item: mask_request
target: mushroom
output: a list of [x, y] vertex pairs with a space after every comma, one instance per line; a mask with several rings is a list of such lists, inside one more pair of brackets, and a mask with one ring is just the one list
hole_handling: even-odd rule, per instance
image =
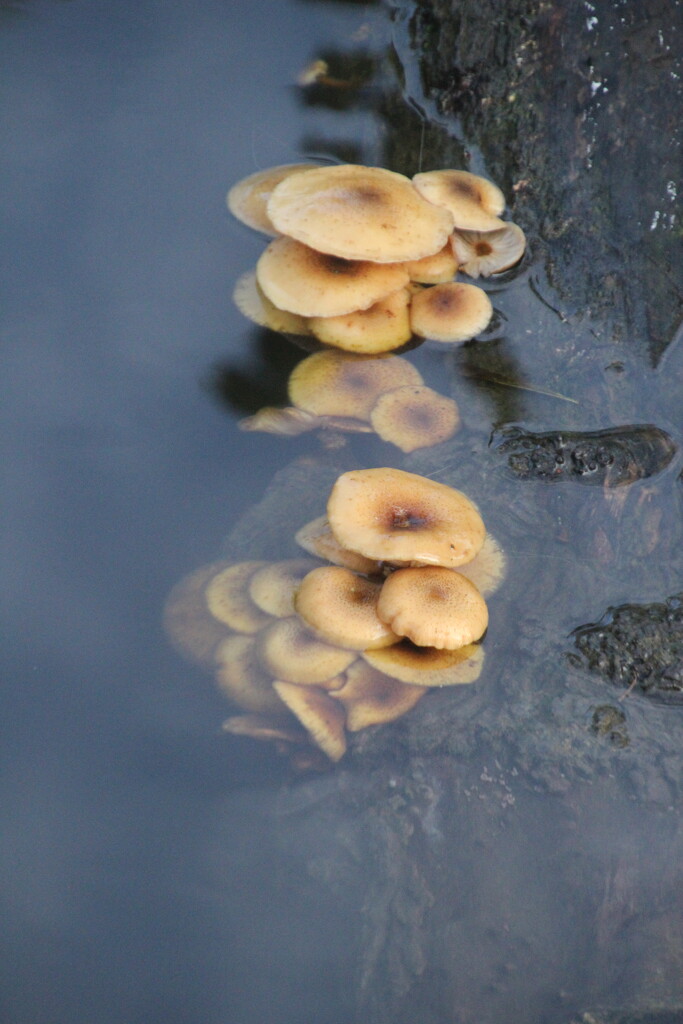
[[333, 534], [326, 516], [321, 516], [306, 524], [298, 530], [295, 536], [296, 542], [306, 551], [330, 562], [350, 569], [355, 572], [367, 575], [373, 575], [381, 573], [380, 563], [355, 552], [342, 547]]
[[327, 512], [331, 529], [342, 547], [359, 552], [367, 557], [402, 566], [438, 565], [454, 567], [472, 560], [482, 546], [486, 531], [480, 515], [473, 503], [462, 493], [441, 483], [404, 471], [386, 467], [346, 472], [339, 477], [333, 487], [328, 501]]
[[398, 637], [377, 615], [376, 607], [381, 585], [342, 567], [331, 566], [315, 569], [304, 578], [295, 597], [295, 607], [298, 614], [317, 635], [332, 644], [358, 651], [366, 649], [386, 646], [397, 641]]
[[275, 678], [302, 685], [321, 684], [336, 677], [348, 667], [357, 657], [356, 652], [326, 643], [311, 632], [296, 615], [274, 622], [259, 633], [257, 639], [257, 651], [261, 664]]
[[500, 189], [487, 179], [462, 170], [442, 169], [417, 174], [413, 178], [413, 184], [419, 194], [429, 201], [448, 210], [452, 215], [456, 229], [483, 231], [495, 230], [503, 226], [504, 222], [498, 216], [505, 209], [505, 199]]
[[247, 318], [262, 327], [281, 333], [299, 336], [311, 336], [311, 331], [305, 318], [277, 307], [264, 294], [257, 281], [255, 270], [244, 274], [239, 278], [233, 292], [233, 299], [240, 312]]
[[388, 391], [379, 397], [371, 413], [370, 423], [380, 438], [395, 445], [405, 452], [409, 452], [440, 443], [453, 436], [460, 424], [459, 410], [455, 401], [442, 395], [427, 386], [404, 386]]
[[484, 599], [471, 581], [455, 570], [436, 566], [418, 568], [400, 569], [391, 574], [383, 584], [377, 605], [377, 614], [396, 634], [411, 639], [416, 645], [447, 649], [456, 649], [480, 639], [488, 626], [488, 610]]
[[255, 636], [235, 635], [223, 640], [216, 653], [216, 683], [221, 692], [240, 707], [251, 712], [282, 713], [282, 704], [272, 686], [273, 678], [263, 670], [258, 658]]
[[363, 652], [362, 658], [374, 668], [405, 683], [409, 683], [425, 687], [436, 687], [473, 683], [479, 676], [484, 662], [484, 648], [479, 644], [469, 644], [454, 650], [417, 646], [409, 640], [403, 640], [399, 643], [383, 649]]
[[518, 262], [524, 254], [526, 243], [524, 232], [515, 224], [511, 222], [494, 231], [480, 232], [456, 230], [451, 237], [452, 251], [460, 269], [473, 278], [481, 276], [486, 277], [507, 270]]
[[311, 559], [301, 558], [281, 561], [268, 564], [256, 571], [249, 579], [248, 588], [249, 595], [257, 607], [271, 616], [282, 618], [294, 615], [294, 594], [306, 574], [319, 564]]
[[391, 351], [405, 345], [412, 337], [409, 313], [410, 294], [406, 288], [402, 288], [369, 307], [340, 316], [328, 317], [311, 317], [308, 322], [311, 331], [321, 342], [349, 352], [364, 354], [373, 354]]
[[233, 734], [266, 741], [274, 741], [285, 744], [293, 743], [298, 744], [308, 741], [308, 736], [304, 731], [290, 724], [285, 717], [274, 715], [267, 715], [255, 713], [248, 713], [241, 715], [231, 716], [223, 722], [222, 727], [223, 731]]
[[261, 408], [255, 413], [238, 421], [238, 429], [249, 432], [259, 431], [284, 436], [296, 436], [324, 425], [321, 418], [294, 407], [286, 407], [282, 408], [266, 406]]
[[424, 687], [403, 683], [371, 667], [367, 662], [359, 660], [347, 670], [345, 683], [341, 688], [334, 691], [333, 697], [345, 706], [346, 712], [346, 727], [351, 733], [371, 726], [394, 721], [413, 708], [425, 693]]
[[165, 603], [163, 618], [164, 627], [171, 642], [177, 651], [187, 658], [209, 668], [213, 667], [216, 648], [229, 633], [228, 627], [210, 614], [206, 604], [205, 589], [210, 580], [230, 564], [226, 562], [216, 562], [203, 566], [182, 578], [172, 589]]
[[433, 286], [422, 290], [413, 296], [410, 309], [411, 326], [414, 333], [421, 337], [440, 342], [461, 342], [471, 339], [482, 331], [489, 323], [493, 314], [493, 309], [487, 294], [477, 286], [458, 282], [452, 282]]
[[507, 559], [498, 541], [488, 532], [482, 547], [476, 556], [469, 562], [458, 567], [458, 571], [472, 582], [484, 597], [488, 597], [498, 589], [505, 575]]
[[254, 229], [273, 236], [278, 234], [267, 214], [267, 204], [273, 189], [282, 181], [292, 174], [315, 168], [320, 165], [308, 163], [296, 163], [276, 166], [253, 173], [236, 183], [227, 194], [227, 206], [231, 213], [241, 222]]
[[320, 688], [313, 686], [300, 686], [296, 684], [278, 680], [274, 682], [274, 689], [281, 699], [299, 720], [317, 746], [333, 761], [338, 761], [346, 752], [345, 713], [343, 706]]
[[246, 561], [231, 565], [215, 574], [207, 584], [204, 591], [206, 606], [213, 617], [236, 631], [243, 633], [255, 633], [269, 622], [271, 617], [256, 606], [248, 594], [248, 585], [252, 575], [259, 569], [269, 564], [263, 561]]
[[425, 284], [431, 284], [444, 283], [450, 281], [455, 277], [457, 270], [456, 257], [450, 239], [448, 244], [441, 250], [433, 255], [424, 257], [420, 260], [406, 261], [405, 266], [410, 276], [410, 281]]
[[453, 219], [447, 211], [427, 201], [413, 188], [409, 178], [384, 169], [357, 165], [336, 165], [291, 175], [274, 189], [267, 206], [269, 217], [277, 230], [317, 250], [350, 260], [370, 260], [383, 263], [418, 259], [436, 253], [443, 248], [453, 228]]
[[259, 259], [256, 272], [258, 284], [268, 299], [278, 308], [303, 316], [328, 317], [344, 315], [360, 309], [365, 309], [394, 292], [406, 286], [409, 279], [407, 271], [398, 263], [381, 264], [367, 261], [345, 259], [315, 250], [289, 237], [281, 237], [271, 242]]

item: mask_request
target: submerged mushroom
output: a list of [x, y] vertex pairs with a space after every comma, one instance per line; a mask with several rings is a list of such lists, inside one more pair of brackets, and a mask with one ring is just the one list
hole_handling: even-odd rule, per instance
[[450, 438], [458, 429], [460, 420], [457, 403], [426, 386], [404, 386], [387, 392], [379, 397], [373, 408], [370, 419], [371, 425], [380, 438], [395, 445], [405, 452], [411, 452], [420, 448], [436, 445]]
[[256, 712], [277, 713], [282, 711], [282, 705], [272, 686], [273, 676], [264, 670], [258, 657], [256, 636], [236, 635], [223, 640], [216, 653], [216, 683], [221, 692], [240, 707], [248, 711]]
[[255, 633], [270, 621], [270, 616], [261, 610], [252, 600], [248, 591], [249, 582], [253, 574], [268, 563], [261, 561], [246, 561], [231, 565], [215, 574], [207, 584], [205, 590], [205, 597], [207, 608], [213, 617], [236, 631], [243, 633]]
[[356, 652], [325, 642], [311, 632], [297, 615], [275, 621], [258, 635], [256, 649], [262, 665], [275, 678], [302, 685], [321, 684], [339, 675], [357, 658]]
[[342, 566], [362, 574], [373, 575], [381, 573], [381, 564], [376, 560], [370, 559], [356, 552], [342, 547], [332, 532], [327, 516], [320, 516], [301, 527], [294, 537], [297, 542], [304, 550], [336, 565]]
[[424, 687], [403, 683], [375, 669], [367, 662], [359, 660], [347, 670], [345, 684], [334, 692], [333, 697], [346, 708], [346, 727], [351, 733], [371, 726], [394, 721], [413, 708], [426, 692]]
[[317, 746], [333, 761], [339, 761], [346, 751], [345, 712], [342, 705], [321, 689], [315, 686], [302, 686], [292, 683], [276, 680], [273, 685], [275, 691], [282, 701], [299, 720]]
[[407, 360], [399, 356], [383, 355], [372, 357], [334, 351], [317, 352], [302, 360], [291, 373], [288, 385], [290, 399], [295, 406], [311, 414], [356, 417], [360, 419], [369, 419], [371, 411], [379, 396], [385, 391], [408, 384], [422, 384], [422, 378], [418, 370]]

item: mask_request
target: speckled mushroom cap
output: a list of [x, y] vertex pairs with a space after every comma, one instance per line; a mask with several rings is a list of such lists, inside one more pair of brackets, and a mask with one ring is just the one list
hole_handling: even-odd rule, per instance
[[273, 236], [278, 234], [267, 213], [267, 204], [273, 189], [282, 181], [292, 174], [315, 168], [320, 165], [308, 163], [296, 163], [276, 166], [253, 173], [236, 183], [227, 194], [227, 206], [231, 213], [241, 222], [254, 229]]
[[296, 611], [310, 628], [319, 636], [330, 643], [354, 650], [361, 650], [386, 646], [397, 641], [398, 637], [378, 617], [376, 607], [381, 585], [342, 567], [330, 566], [316, 569], [307, 575], [298, 590], [295, 599]]
[[405, 287], [373, 304], [369, 308], [334, 317], [311, 317], [308, 322], [309, 329], [321, 342], [349, 352], [361, 354], [374, 354], [388, 352], [405, 345], [412, 337], [409, 310], [410, 293]]
[[417, 646], [407, 639], [385, 649], [364, 652], [362, 658], [378, 670], [403, 682], [426, 687], [437, 687], [472, 683], [480, 677], [484, 659], [484, 648], [479, 644], [469, 644], [453, 650]]
[[316, 686], [300, 686], [296, 684], [277, 680], [273, 685], [277, 694], [304, 727], [315, 744], [333, 761], [338, 761], [346, 752], [345, 713], [344, 706]]
[[471, 339], [484, 330], [491, 320], [493, 309], [487, 294], [479, 287], [465, 283], [452, 282], [423, 289], [413, 296], [410, 309], [411, 328], [418, 336], [440, 342], [461, 342]]
[[301, 336], [311, 336], [311, 331], [305, 318], [278, 308], [267, 298], [258, 284], [255, 271], [250, 271], [242, 275], [238, 280], [233, 293], [233, 299], [240, 312], [247, 318], [258, 325], [280, 333], [291, 334]]
[[346, 681], [342, 687], [334, 691], [333, 697], [346, 707], [346, 728], [351, 732], [395, 720], [413, 708], [425, 693], [425, 688], [401, 682], [376, 670], [365, 661], [359, 660], [346, 671]]
[[365, 309], [386, 296], [406, 286], [409, 280], [407, 271], [399, 264], [349, 260], [315, 250], [291, 238], [282, 237], [271, 242], [259, 259], [257, 265], [257, 281], [267, 298], [278, 308], [303, 316], [340, 316], [359, 309]]
[[469, 276], [475, 278], [480, 276], [485, 277], [507, 270], [518, 262], [524, 254], [526, 243], [524, 232], [516, 224], [509, 222], [498, 230], [485, 232], [465, 231], [458, 230], [453, 232], [451, 239], [452, 251], [460, 269]]
[[425, 386], [404, 386], [388, 391], [379, 397], [371, 413], [370, 420], [372, 426], [380, 438], [395, 445], [405, 452], [409, 452], [440, 443], [453, 436], [460, 424], [459, 410], [455, 401]]
[[339, 477], [331, 492], [327, 509], [331, 529], [341, 545], [371, 558], [397, 565], [440, 565], [454, 567], [471, 560], [481, 548], [485, 535], [485, 526], [474, 504], [462, 493], [441, 483], [404, 471], [387, 467], [350, 471]]
[[434, 566], [420, 568], [400, 569], [390, 575], [384, 582], [377, 606], [378, 615], [394, 632], [411, 640], [419, 646], [427, 646], [442, 649], [456, 649], [480, 639], [488, 626], [488, 611], [485, 601], [472, 582], [455, 570]]
[[257, 652], [262, 664], [271, 677], [303, 685], [322, 683], [333, 678], [346, 669], [357, 657], [356, 652], [329, 644], [313, 634], [297, 615], [275, 621], [259, 633], [256, 638]]
[[498, 215], [504, 211], [505, 199], [500, 189], [487, 179], [462, 170], [442, 169], [417, 174], [412, 179], [415, 188], [424, 198], [440, 207], [447, 209], [451, 213], [456, 228], [481, 231], [495, 230], [503, 226], [503, 222]]
[[387, 262], [414, 260], [437, 252], [444, 246], [453, 227], [453, 219], [448, 211], [425, 200], [405, 176], [384, 169], [350, 164], [319, 168], [290, 176], [273, 190], [267, 208], [268, 214], [276, 229], [317, 250], [348, 259]]
[[379, 395], [387, 390], [409, 384], [422, 384], [422, 378], [419, 372], [409, 361], [399, 356], [366, 357], [342, 352], [325, 351], [316, 353], [302, 360], [291, 373], [288, 384], [290, 401], [296, 406], [315, 415], [340, 415], [367, 419]]

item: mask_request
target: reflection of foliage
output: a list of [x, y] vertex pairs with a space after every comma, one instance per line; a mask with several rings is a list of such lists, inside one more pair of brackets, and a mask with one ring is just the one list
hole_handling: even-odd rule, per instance
[[359, 106], [368, 107], [369, 84], [376, 74], [379, 59], [374, 55], [362, 51], [344, 52], [332, 50], [321, 52], [318, 59], [303, 72], [299, 80], [299, 90], [303, 106], [320, 107], [340, 111]]
[[304, 354], [293, 345], [285, 343], [281, 336], [265, 329], [254, 329], [252, 333], [256, 342], [250, 349], [253, 364], [245, 368], [237, 368], [226, 362], [216, 363], [204, 383], [204, 387], [215, 399], [240, 413], [252, 414], [264, 405], [284, 405], [287, 401], [287, 382], [292, 370]]

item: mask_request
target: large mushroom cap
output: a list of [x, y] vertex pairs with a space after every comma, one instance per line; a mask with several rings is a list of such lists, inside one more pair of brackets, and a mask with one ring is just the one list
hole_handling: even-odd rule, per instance
[[524, 232], [516, 224], [509, 222], [498, 230], [485, 232], [465, 231], [454, 231], [451, 237], [452, 250], [459, 267], [469, 276], [475, 278], [479, 276], [485, 277], [507, 270], [519, 261], [524, 254], [526, 243]]
[[291, 175], [274, 189], [267, 206], [269, 216], [276, 229], [318, 250], [348, 259], [387, 262], [414, 260], [437, 252], [444, 246], [453, 227], [453, 219], [449, 212], [426, 201], [413, 187], [409, 179], [404, 176], [384, 169], [354, 165], [340, 165], [320, 168]]
[[487, 179], [462, 170], [442, 169], [417, 174], [413, 178], [414, 187], [424, 198], [440, 207], [447, 209], [452, 215], [456, 228], [481, 231], [494, 230], [503, 226], [503, 222], [498, 215], [504, 211], [505, 199], [500, 189]]
[[484, 660], [484, 650], [481, 644], [469, 644], [454, 650], [441, 649], [417, 646], [407, 639], [397, 644], [380, 650], [366, 651], [362, 656], [364, 660], [381, 672], [403, 682], [428, 687], [468, 684], [479, 678]]
[[487, 327], [494, 311], [487, 295], [481, 288], [470, 284], [453, 282], [427, 288], [414, 295], [411, 304], [410, 315], [412, 330], [421, 337], [441, 342], [463, 342], [474, 337]]
[[364, 354], [374, 354], [392, 351], [406, 344], [412, 336], [409, 312], [410, 293], [405, 287], [366, 308], [342, 316], [330, 317], [312, 317], [308, 322], [311, 331], [321, 342], [349, 352]]
[[254, 173], [237, 182], [227, 193], [227, 206], [231, 213], [239, 220], [251, 228], [273, 236], [278, 233], [267, 214], [267, 203], [274, 188], [289, 175], [319, 166], [315, 164], [304, 163], [274, 166]]
[[378, 468], [346, 472], [339, 477], [331, 492], [327, 509], [331, 529], [342, 546], [371, 558], [397, 565], [440, 565], [454, 567], [471, 560], [482, 546], [485, 535], [485, 526], [475, 506], [464, 494], [450, 487], [414, 474], [391, 468]]
[[375, 560], [369, 559], [359, 553], [343, 548], [339, 543], [332, 532], [326, 516], [320, 516], [301, 527], [295, 535], [296, 542], [305, 550], [336, 565], [342, 566], [362, 574], [372, 575], [381, 573], [381, 565]]
[[377, 606], [378, 616], [397, 634], [408, 638], [418, 645], [446, 649], [456, 649], [480, 639], [488, 626], [488, 610], [484, 599], [471, 581], [454, 570], [435, 566], [419, 568], [400, 569], [390, 575], [383, 584]]
[[408, 273], [400, 264], [390, 263], [383, 264], [342, 258], [315, 250], [289, 237], [282, 237], [271, 242], [259, 259], [257, 265], [257, 281], [267, 298], [279, 308], [303, 316], [332, 317], [367, 308], [388, 295], [406, 286], [409, 280]]
[[388, 391], [379, 397], [371, 413], [370, 422], [379, 437], [407, 452], [438, 444], [448, 439], [457, 431], [460, 421], [458, 407], [454, 400], [442, 395], [427, 386], [404, 386]]
[[379, 395], [388, 390], [408, 384], [422, 384], [422, 378], [419, 372], [409, 361], [397, 356], [366, 357], [342, 352], [325, 351], [316, 353], [302, 360], [291, 373], [288, 384], [290, 399], [295, 406], [315, 415], [340, 415], [367, 419]]
[[397, 641], [398, 637], [378, 617], [376, 607], [381, 585], [358, 575], [348, 569], [336, 566], [316, 568], [306, 576], [298, 590], [295, 599], [296, 611], [315, 633], [330, 643], [354, 650], [386, 646]]

